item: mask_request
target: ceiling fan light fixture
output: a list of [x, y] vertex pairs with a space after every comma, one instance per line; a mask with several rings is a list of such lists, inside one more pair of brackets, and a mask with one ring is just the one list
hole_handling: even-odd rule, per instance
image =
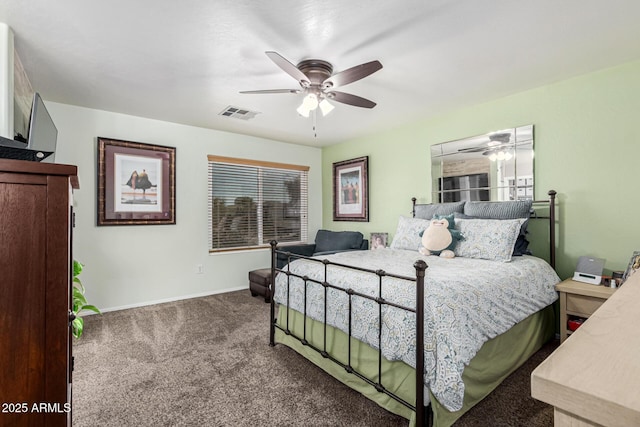
[[513, 154], [509, 151], [501, 150], [497, 150], [499, 151], [488, 151], [482, 154], [487, 155], [488, 155], [489, 160], [492, 161], [505, 161], [509, 160], [513, 158]]
[[309, 116], [310, 110], [306, 108], [305, 108], [304, 104], [302, 104], [295, 110], [299, 113], [298, 114], [306, 118], [310, 117]]
[[310, 111], [315, 110], [318, 106], [318, 98], [316, 94], [311, 93], [304, 97], [302, 104], [306, 109]]
[[319, 104], [319, 106], [322, 112], [323, 116], [325, 116], [329, 114], [335, 107], [325, 99], [323, 99]]
[[304, 97], [302, 102], [300, 106], [296, 110], [302, 117], [308, 118], [311, 111], [315, 110], [318, 106], [318, 99], [316, 94], [310, 93]]

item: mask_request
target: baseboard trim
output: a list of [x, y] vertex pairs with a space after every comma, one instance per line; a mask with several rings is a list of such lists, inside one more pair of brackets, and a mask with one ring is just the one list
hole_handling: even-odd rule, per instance
[[[120, 306], [104, 308], [100, 308], [102, 313], [117, 311], [148, 306], [178, 301], [225, 293], [249, 289], [248, 285], [239, 287], [229, 288], [226, 289], [186, 295], [150, 301]], [[88, 311], [81, 314], [82, 317], [97, 314], [93, 312]]]

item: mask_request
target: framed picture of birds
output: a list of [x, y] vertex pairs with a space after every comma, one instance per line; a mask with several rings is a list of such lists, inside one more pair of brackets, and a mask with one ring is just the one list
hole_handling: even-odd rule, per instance
[[176, 148], [165, 146], [98, 137], [98, 210], [97, 225], [152, 225], [176, 223], [175, 202], [175, 164]]

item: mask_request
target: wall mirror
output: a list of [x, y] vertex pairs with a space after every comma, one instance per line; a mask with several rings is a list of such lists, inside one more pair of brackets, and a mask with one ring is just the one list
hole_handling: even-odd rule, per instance
[[479, 201], [534, 200], [534, 149], [533, 124], [515, 128], [500, 130], [486, 134], [438, 144], [431, 146], [432, 178], [432, 202]]

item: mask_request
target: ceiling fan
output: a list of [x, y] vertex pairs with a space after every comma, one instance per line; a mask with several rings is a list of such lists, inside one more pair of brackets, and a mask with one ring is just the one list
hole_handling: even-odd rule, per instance
[[487, 135], [489, 139], [487, 143], [478, 146], [458, 149], [458, 152], [467, 153], [479, 152], [483, 152], [484, 155], [488, 155], [491, 151], [499, 149], [505, 146], [513, 145], [513, 142], [511, 142], [511, 132], [500, 132]]
[[329, 100], [363, 108], [372, 108], [376, 106], [375, 102], [355, 95], [334, 90], [334, 88], [347, 85], [370, 75], [382, 68], [382, 64], [377, 60], [358, 65], [333, 75], [333, 66], [327, 61], [316, 59], [303, 60], [295, 66], [277, 52], [267, 51], [266, 55], [284, 71], [298, 81], [301, 89], [278, 89], [243, 91], [239, 92], [245, 94], [275, 94], [282, 93], [301, 94], [305, 95], [303, 102], [297, 110], [299, 114], [309, 118], [309, 113], [319, 107], [324, 115], [328, 114], [334, 107], [327, 101]]

